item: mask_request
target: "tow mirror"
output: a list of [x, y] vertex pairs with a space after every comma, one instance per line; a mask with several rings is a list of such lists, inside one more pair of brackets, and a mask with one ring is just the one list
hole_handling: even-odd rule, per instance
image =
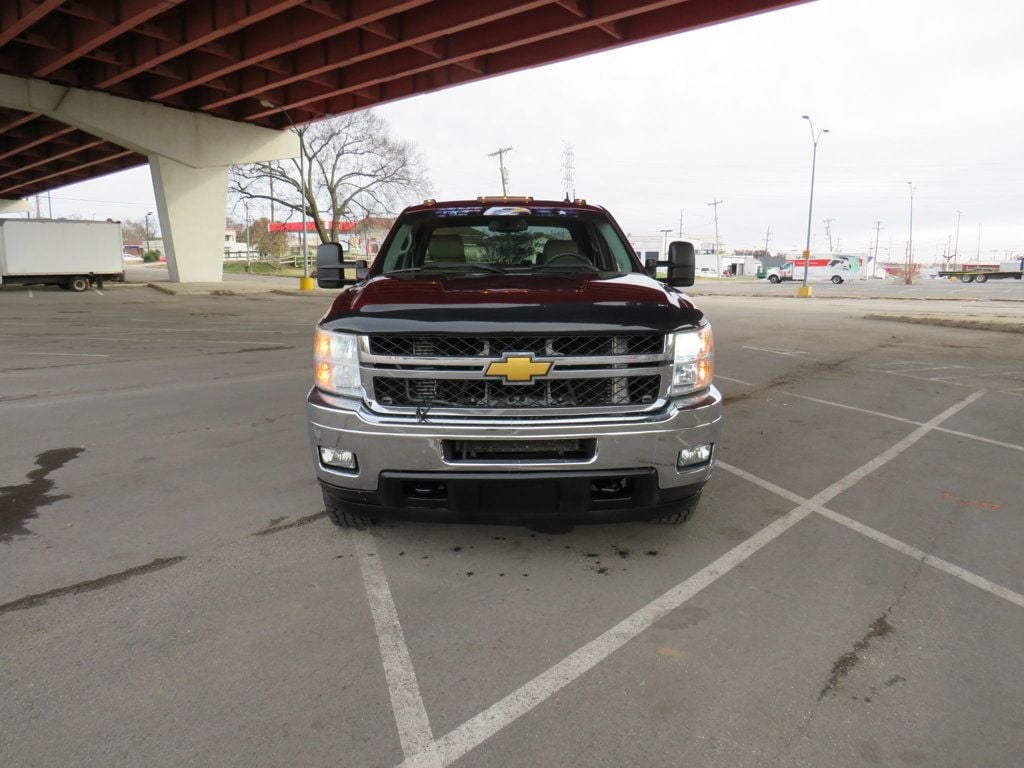
[[656, 278], [657, 268], [663, 266], [667, 267], [667, 277], [662, 280], [669, 285], [679, 287], [686, 287], [694, 285], [695, 275], [695, 249], [692, 243], [684, 241], [674, 241], [669, 245], [667, 261], [659, 261], [655, 259], [646, 259], [644, 267], [647, 274]]
[[317, 285], [322, 288], [336, 288], [357, 283], [366, 278], [367, 272], [367, 262], [363, 260], [357, 260], [353, 262], [344, 262], [342, 249], [340, 243], [323, 243], [317, 247]]
[[692, 243], [684, 241], [676, 241], [669, 244], [668, 275], [666, 282], [672, 286], [684, 287], [693, 286], [695, 279], [695, 249]]

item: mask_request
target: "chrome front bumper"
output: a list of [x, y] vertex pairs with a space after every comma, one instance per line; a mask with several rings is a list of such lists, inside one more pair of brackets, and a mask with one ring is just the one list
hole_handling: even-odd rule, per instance
[[[411, 417], [384, 416], [368, 409], [360, 402], [327, 395], [314, 388], [307, 398], [307, 413], [313, 458], [319, 480], [330, 487], [375, 492], [382, 472], [430, 472], [457, 473], [610, 471], [632, 469], [654, 469], [661, 489], [701, 485], [709, 478], [713, 462], [693, 468], [678, 470], [676, 464], [680, 448], [719, 443], [722, 403], [721, 394], [713, 387], [697, 396], [672, 400], [660, 411], [638, 415], [521, 420], [486, 418], [427, 417], [422, 423]], [[442, 440], [500, 440], [504, 439], [597, 439], [596, 455], [585, 461], [500, 461], [470, 464], [446, 460], [442, 448]], [[358, 472], [344, 472], [321, 464], [318, 447], [340, 448], [356, 452]]]

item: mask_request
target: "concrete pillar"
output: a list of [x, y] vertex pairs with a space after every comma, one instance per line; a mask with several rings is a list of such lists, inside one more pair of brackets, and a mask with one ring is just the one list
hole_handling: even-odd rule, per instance
[[29, 201], [22, 199], [4, 199], [0, 198], [0, 214], [19, 213], [32, 211]]
[[208, 282], [222, 280], [225, 221], [224, 213], [227, 188], [227, 169], [223, 167], [194, 168], [161, 155], [151, 155], [150, 165], [170, 277], [173, 282]]
[[171, 280], [185, 282], [222, 280], [223, 244], [226, 213], [227, 170], [229, 165], [296, 157], [299, 153], [298, 138], [290, 132], [283, 132], [98, 92], [59, 86], [40, 80], [0, 75], [0, 106], [45, 115], [113, 143], [148, 156]]

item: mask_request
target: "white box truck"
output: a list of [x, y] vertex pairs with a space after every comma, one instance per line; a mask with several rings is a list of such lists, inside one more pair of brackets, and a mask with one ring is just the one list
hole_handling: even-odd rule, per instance
[[[858, 280], [866, 277], [863, 260], [859, 257], [834, 254], [827, 257], [812, 257], [807, 265], [808, 281], [830, 281], [835, 284], [840, 284], [847, 280]], [[805, 267], [803, 258], [789, 260], [779, 267], [769, 270], [766, 275], [769, 282], [776, 283], [787, 281], [802, 281]]]
[[12, 284], [31, 285], [56, 285], [69, 290], [86, 291], [92, 283], [102, 284], [103, 280], [124, 281], [121, 229], [119, 222], [107, 222], [66, 220], [0, 219], [0, 285]]

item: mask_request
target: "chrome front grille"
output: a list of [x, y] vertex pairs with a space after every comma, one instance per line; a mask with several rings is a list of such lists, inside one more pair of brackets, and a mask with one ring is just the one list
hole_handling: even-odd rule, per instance
[[[666, 397], [671, 377], [671, 366], [664, 335], [643, 334], [611, 336], [535, 336], [519, 337], [375, 336], [361, 338], [362, 381], [371, 407], [384, 412], [411, 413], [428, 409], [433, 412], [512, 415], [608, 412], [622, 413], [650, 410]], [[484, 375], [490, 363], [522, 355], [537, 361], [553, 363], [548, 374], [526, 383], [506, 383], [502, 379]]]
[[439, 336], [405, 337], [379, 336], [370, 337], [369, 351], [373, 355], [411, 357], [459, 357], [474, 358], [500, 357], [506, 353], [531, 353], [538, 356], [559, 357], [581, 357], [660, 354], [664, 348], [664, 335], [632, 335], [628, 336], [560, 336], [551, 337], [537, 336], [515, 337], [451, 337]]
[[623, 406], [648, 406], [658, 399], [661, 377], [656, 375], [597, 378], [543, 380], [530, 384], [513, 386], [490, 380], [456, 380], [373, 377], [375, 399], [384, 406], [475, 408], [569, 408]]

